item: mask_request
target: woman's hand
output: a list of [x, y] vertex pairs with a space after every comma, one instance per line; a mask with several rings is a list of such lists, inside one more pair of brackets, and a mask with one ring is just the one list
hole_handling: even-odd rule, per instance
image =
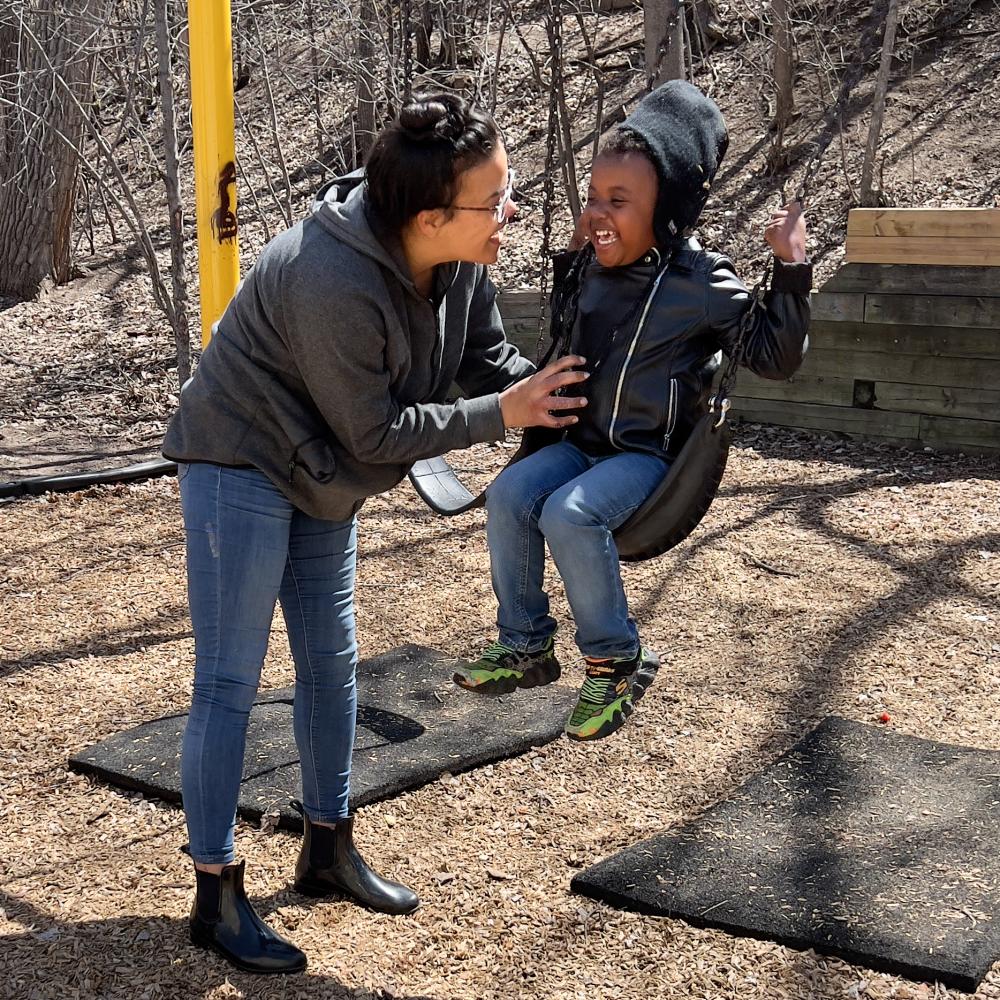
[[[577, 422], [578, 416], [559, 416], [558, 411], [577, 409], [586, 405], [587, 398], [555, 395], [560, 389], [582, 382], [590, 376], [588, 372], [573, 370], [585, 364], [585, 359], [579, 356], [569, 355], [552, 362], [535, 374], [517, 383], [500, 393], [499, 398], [505, 428], [516, 428], [539, 426], [555, 428], [565, 427]], [[557, 411], [554, 415], [549, 411]]]
[[802, 203], [796, 199], [776, 211], [764, 231], [765, 239], [777, 257], [786, 262], [804, 262], [806, 258], [806, 228]]

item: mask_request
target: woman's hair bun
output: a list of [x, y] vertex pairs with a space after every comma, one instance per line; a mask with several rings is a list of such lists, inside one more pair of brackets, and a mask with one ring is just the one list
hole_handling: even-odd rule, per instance
[[429, 96], [415, 95], [401, 110], [398, 120], [400, 126], [410, 138], [419, 141], [433, 139], [456, 139], [462, 135], [466, 124], [457, 103], [448, 100], [449, 95], [437, 95]]
[[376, 138], [366, 164], [367, 201], [376, 224], [396, 234], [422, 210], [449, 207], [454, 199], [461, 173], [493, 156], [502, 139], [492, 117], [455, 93], [421, 91], [407, 101], [394, 122], [382, 130]]

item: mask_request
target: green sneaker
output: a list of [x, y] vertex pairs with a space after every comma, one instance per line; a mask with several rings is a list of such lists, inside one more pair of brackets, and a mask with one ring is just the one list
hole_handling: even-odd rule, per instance
[[642, 646], [635, 656], [627, 659], [601, 659], [586, 657], [586, 677], [576, 705], [566, 725], [566, 734], [573, 741], [589, 741], [605, 738], [620, 729], [634, 710], [634, 703], [640, 699], [655, 678], [660, 665], [658, 655]]
[[464, 689], [487, 695], [499, 695], [509, 693], [518, 688], [530, 688], [547, 684], [557, 680], [562, 672], [554, 653], [554, 640], [550, 637], [542, 649], [529, 653], [519, 652], [499, 642], [493, 643], [475, 660], [453, 675], [454, 682]]

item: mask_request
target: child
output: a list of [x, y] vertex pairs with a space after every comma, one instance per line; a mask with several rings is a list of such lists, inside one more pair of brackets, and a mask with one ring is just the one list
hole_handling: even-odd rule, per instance
[[[732, 353], [750, 297], [727, 258], [704, 250], [684, 232], [697, 222], [729, 140], [718, 107], [691, 84], [673, 80], [650, 94], [609, 138], [596, 160], [578, 233], [588, 241], [553, 292], [553, 336], [587, 361], [586, 404], [564, 438], [507, 467], [486, 493], [493, 588], [498, 600], [499, 639], [453, 678], [463, 688], [489, 695], [550, 683], [561, 674], [552, 643], [556, 625], [543, 584], [545, 542], [562, 577], [576, 626], [576, 642], [585, 658], [586, 679], [565, 730], [572, 740], [597, 740], [619, 730], [655, 674], [659, 658], [641, 645], [635, 622], [630, 618], [612, 534], [645, 500], [662, 479], [703, 410], [720, 349]], [[776, 257], [771, 285], [745, 336], [743, 362], [759, 376], [786, 379], [800, 366], [806, 343], [812, 273], [805, 257], [805, 226], [798, 206], [789, 206], [775, 214], [764, 233]]]

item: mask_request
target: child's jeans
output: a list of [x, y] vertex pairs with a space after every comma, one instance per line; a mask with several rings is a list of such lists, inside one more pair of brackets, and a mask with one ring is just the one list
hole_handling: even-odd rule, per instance
[[521, 652], [532, 652], [541, 648], [556, 629], [543, 586], [545, 541], [561, 575], [576, 625], [576, 643], [584, 655], [598, 657], [632, 657], [640, 648], [635, 622], [630, 618], [612, 533], [644, 502], [666, 474], [670, 463], [653, 455], [627, 451], [596, 459], [565, 441], [544, 448], [502, 471], [487, 492], [487, 532], [491, 558], [493, 588], [498, 600], [499, 641]]
[[[195, 637], [195, 673], [192, 706], [183, 740], [182, 788], [192, 859], [201, 863], [229, 863], [234, 857], [233, 833], [249, 715], [256, 695], [271, 628], [276, 599], [280, 598], [296, 671], [293, 725], [302, 774], [302, 800], [310, 819], [331, 823], [346, 816], [356, 713], [354, 591], [356, 536], [354, 520], [339, 522], [319, 520], [300, 512], [260, 471], [197, 463], [178, 467], [187, 543], [189, 601]], [[276, 756], [250, 762], [249, 774], [261, 773], [288, 762], [275, 747]]]

